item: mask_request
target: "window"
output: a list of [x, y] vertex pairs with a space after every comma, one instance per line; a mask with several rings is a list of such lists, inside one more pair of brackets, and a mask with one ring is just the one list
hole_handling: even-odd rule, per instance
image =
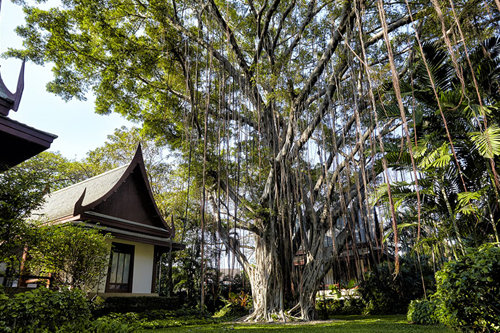
[[110, 259], [110, 263], [107, 280], [106, 292], [132, 292], [132, 277], [133, 267], [134, 247], [133, 245], [129, 245], [117, 243], [112, 243], [112, 249]]

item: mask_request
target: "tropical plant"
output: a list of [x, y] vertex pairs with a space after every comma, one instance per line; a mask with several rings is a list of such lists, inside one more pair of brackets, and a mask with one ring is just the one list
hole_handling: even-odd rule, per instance
[[[493, 37], [471, 50], [468, 58], [462, 57], [457, 60], [461, 72], [455, 71], [455, 66], [440, 44], [427, 44], [423, 46], [423, 55], [408, 76], [409, 81], [402, 86], [409, 116], [412, 120], [409, 124], [413, 145], [412, 151], [401, 149], [395, 144], [389, 147], [386, 157], [391, 168], [401, 175], [401, 181], [392, 183], [392, 192], [399, 217], [398, 222], [405, 251], [417, 250], [424, 251], [433, 258], [435, 267], [439, 267], [445, 262], [444, 258], [458, 258], [468, 246], [478, 246], [484, 243], [499, 240], [498, 223], [500, 216], [500, 204], [498, 193], [498, 155], [500, 151], [499, 109], [500, 101], [498, 92], [490, 87], [500, 85], [500, 37]], [[418, 175], [418, 190], [417, 194], [411, 158], [415, 159], [415, 170]], [[381, 185], [378, 198], [389, 198]], [[470, 70], [469, 59], [474, 71]]]
[[99, 229], [82, 227], [77, 225], [66, 224], [60, 225], [39, 227], [36, 233], [38, 239], [29, 249], [29, 259], [26, 263], [27, 268], [44, 275], [52, 274], [52, 287], [67, 287], [78, 288], [89, 292], [95, 289], [105, 276], [109, 262], [110, 244], [110, 235], [103, 235]]
[[439, 321], [451, 327], [465, 331], [482, 332], [498, 332], [500, 328], [500, 279], [500, 249], [497, 244], [486, 244], [477, 249], [468, 249], [468, 253], [459, 259], [445, 264], [442, 270], [436, 273], [436, 292], [432, 297], [433, 301], [437, 304], [436, 315]]
[[420, 300], [412, 300], [409, 305], [408, 310], [407, 316], [407, 320], [412, 323], [418, 324], [429, 325], [434, 325], [439, 323], [436, 314], [436, 303], [430, 300], [426, 299], [422, 299]]
[[[0, 315], [5, 326], [1, 327], [7, 332], [31, 332], [44, 330], [54, 332], [66, 325], [69, 325], [74, 328], [84, 328], [90, 321], [90, 313], [89, 304], [83, 292], [77, 289], [70, 290], [66, 288], [59, 291], [55, 291], [45, 288], [39, 288], [32, 291], [17, 294], [9, 298], [5, 296], [0, 304]], [[76, 332], [77, 330], [70, 330]]]
[[0, 262], [7, 264], [7, 276], [17, 268], [24, 246], [32, 240], [31, 228], [26, 222], [32, 211], [40, 206], [43, 202], [49, 174], [42, 169], [26, 168], [22, 164], [0, 174]]
[[377, 266], [377, 267], [366, 275], [364, 280], [360, 283], [359, 292], [366, 305], [364, 312], [370, 314], [383, 314], [406, 313], [409, 305], [412, 300], [418, 299], [424, 297], [424, 288], [423, 283], [432, 290], [434, 286], [434, 278], [432, 268], [429, 266], [419, 267], [417, 258], [402, 257], [401, 268], [399, 273], [396, 277], [391, 275], [390, 263], [386, 262]]

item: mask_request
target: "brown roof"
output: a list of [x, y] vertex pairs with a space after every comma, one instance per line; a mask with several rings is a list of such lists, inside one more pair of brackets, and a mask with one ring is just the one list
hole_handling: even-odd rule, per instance
[[89, 206], [98, 201], [119, 184], [120, 180], [124, 180], [124, 176], [130, 164], [124, 165], [78, 183], [54, 192], [46, 196], [44, 205], [39, 209], [32, 213], [32, 218], [40, 219], [48, 221], [52, 221], [79, 214], [74, 210], [78, 210], [78, 202], [81, 198], [80, 206]]
[[88, 225], [98, 224], [118, 238], [138, 241], [165, 247], [170, 246], [175, 250], [182, 249], [183, 245], [172, 242], [175, 230], [167, 224], [161, 215], [153, 197], [143, 161], [140, 145], [130, 163], [47, 195], [43, 206], [32, 213], [31, 219], [52, 223], [62, 223], [71, 221]]
[[0, 114], [0, 172], [8, 169], [24, 161], [49, 148], [53, 141], [57, 136], [37, 129], [21, 123]]
[[24, 72], [25, 62], [23, 61], [19, 75], [17, 88], [15, 93], [10, 92], [4, 83], [0, 74], [0, 168], [0, 172], [4, 171], [24, 161], [49, 148], [52, 142], [57, 136], [37, 129], [13, 120], [7, 117], [11, 109], [17, 112], [24, 87]]
[[129, 164], [114, 169], [52, 193], [46, 196], [44, 205], [39, 209], [32, 213], [32, 219], [37, 219], [50, 222], [70, 218], [94, 209], [99, 204], [103, 203], [115, 193], [121, 185], [125, 183], [134, 172], [140, 175], [145, 189], [144, 195], [153, 211], [152, 216], [158, 221], [160, 226], [166, 229], [170, 229], [160, 213], [154, 199], [147, 176], [142, 155], [142, 151], [139, 145], [133, 158]]

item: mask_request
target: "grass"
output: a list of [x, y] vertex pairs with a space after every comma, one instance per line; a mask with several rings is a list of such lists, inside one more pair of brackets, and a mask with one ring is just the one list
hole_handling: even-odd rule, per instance
[[169, 328], [154, 330], [155, 333], [166, 332], [195, 333], [208, 332], [213, 333], [218, 332], [233, 331], [253, 333], [266, 332], [272, 333], [285, 332], [296, 332], [333, 333], [338, 332], [347, 333], [388, 333], [395, 332], [422, 333], [426, 332], [449, 333], [455, 331], [439, 326], [426, 326], [409, 324], [406, 319], [406, 315], [393, 315], [389, 316], [337, 316], [332, 320], [313, 323], [265, 324], [226, 323], [218, 324], [212, 324], [200, 326], [196, 325]]

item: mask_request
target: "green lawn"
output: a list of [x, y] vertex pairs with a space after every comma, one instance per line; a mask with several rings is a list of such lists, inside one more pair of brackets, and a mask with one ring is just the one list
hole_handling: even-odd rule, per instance
[[402, 315], [395, 315], [391, 316], [339, 316], [334, 319], [313, 324], [303, 323], [277, 324], [239, 324], [232, 323], [215, 324], [199, 326], [191, 326], [177, 327], [155, 330], [154, 333], [165, 332], [227, 332], [232, 331], [257, 333], [262, 332], [276, 333], [285, 331], [290, 332], [298, 332], [333, 333], [337, 332], [362, 333], [373, 333], [410, 332], [414, 333], [425, 332], [455, 332], [446, 328], [437, 326], [426, 326], [409, 324], [406, 320], [406, 316]]

